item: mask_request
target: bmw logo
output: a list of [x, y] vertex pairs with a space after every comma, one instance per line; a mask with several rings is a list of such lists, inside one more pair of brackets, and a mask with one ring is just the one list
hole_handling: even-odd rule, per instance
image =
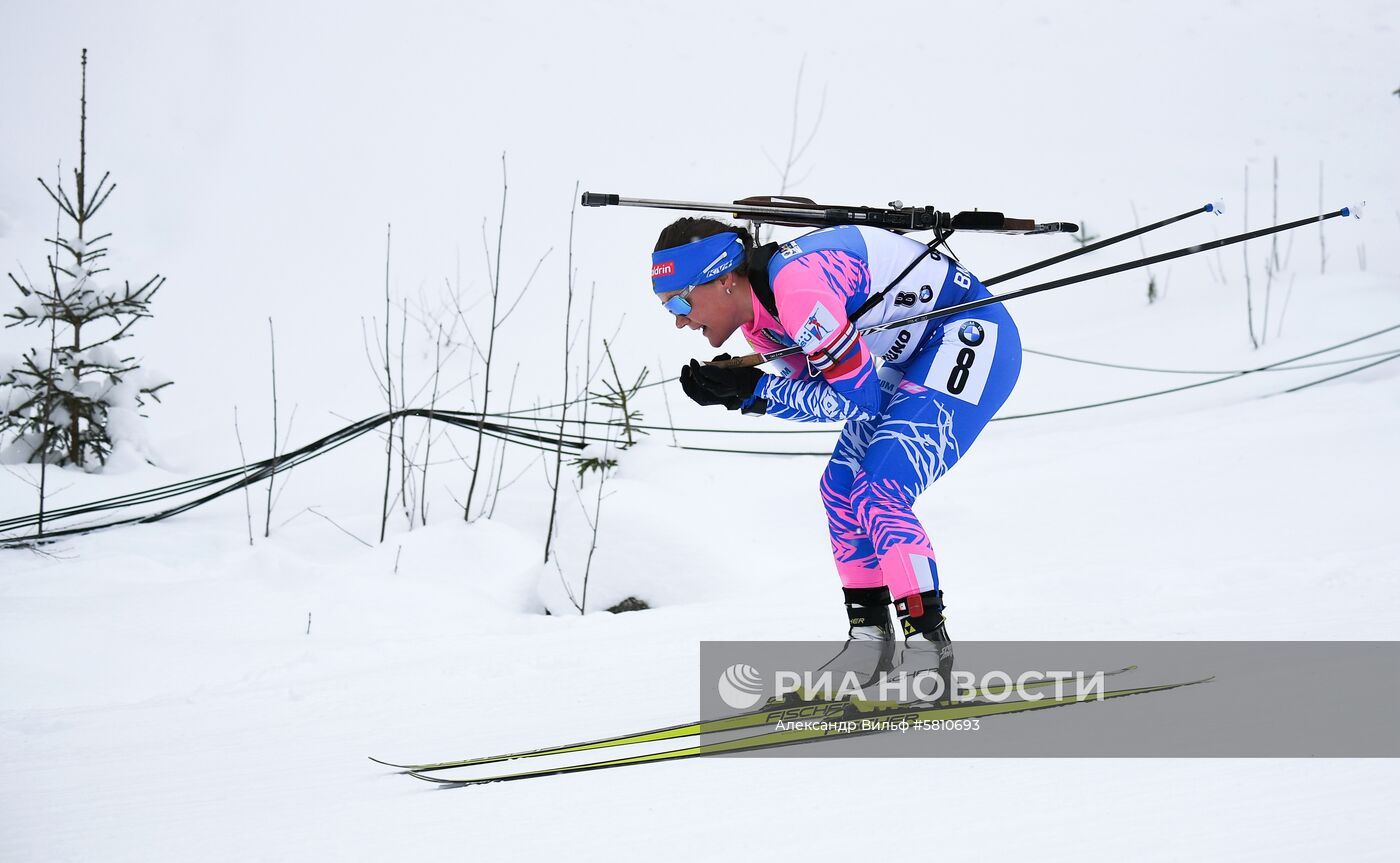
[[958, 339], [967, 345], [974, 347], [982, 343], [985, 337], [985, 331], [981, 324], [977, 321], [973, 320], [963, 322], [958, 331]]

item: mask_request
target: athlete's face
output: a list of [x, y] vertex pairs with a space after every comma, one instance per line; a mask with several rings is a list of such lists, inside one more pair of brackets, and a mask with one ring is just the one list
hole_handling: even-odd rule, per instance
[[[693, 288], [686, 296], [692, 307], [688, 314], [676, 316], [676, 327], [699, 330], [712, 346], [718, 348], [743, 324], [752, 317], [751, 302], [743, 285], [730, 273], [712, 282]], [[659, 295], [662, 302], [681, 294], [682, 291]]]

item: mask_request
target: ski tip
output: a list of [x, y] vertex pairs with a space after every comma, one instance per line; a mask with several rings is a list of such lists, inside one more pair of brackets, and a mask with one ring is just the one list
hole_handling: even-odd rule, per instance
[[399, 764], [385, 761], [369, 756], [369, 760], [379, 765], [390, 768], [400, 775], [409, 773], [424, 769], [423, 766]]
[[1216, 199], [1215, 201], [1209, 202], [1204, 205], [1204, 212], [1213, 213], [1217, 215], [1222, 215], [1225, 211], [1225, 207], [1223, 199]]
[[1340, 213], [1343, 217], [1350, 217], [1359, 220], [1362, 218], [1362, 211], [1365, 205], [1365, 201], [1360, 201], [1345, 206], [1341, 208]]
[[429, 776], [413, 771], [406, 771], [406, 774], [434, 785], [438, 789], [451, 789], [483, 784], [493, 780], [459, 779], [451, 779]]

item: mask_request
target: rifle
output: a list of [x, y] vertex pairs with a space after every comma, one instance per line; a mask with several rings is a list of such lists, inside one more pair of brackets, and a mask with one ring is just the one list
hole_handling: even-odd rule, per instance
[[757, 223], [795, 227], [826, 227], [842, 225], [866, 225], [902, 234], [930, 230], [939, 233], [944, 239], [954, 231], [1009, 234], [1015, 235], [1078, 232], [1079, 225], [1067, 222], [1053, 222], [1038, 224], [1035, 220], [1008, 218], [1002, 212], [976, 210], [947, 213], [931, 206], [907, 207], [898, 199], [885, 207], [830, 205], [819, 204], [807, 198], [791, 196], [752, 196], [726, 204], [633, 198], [612, 194], [584, 192], [580, 203], [586, 207], [621, 206], [726, 213], [735, 218]]

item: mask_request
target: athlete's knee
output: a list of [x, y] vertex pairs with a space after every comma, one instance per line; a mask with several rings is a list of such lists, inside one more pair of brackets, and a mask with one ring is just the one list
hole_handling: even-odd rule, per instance
[[860, 471], [854, 477], [850, 496], [852, 506], [861, 522], [868, 524], [874, 519], [884, 516], [906, 517], [912, 513], [913, 494], [896, 480], [886, 477], [872, 477], [864, 471]]
[[833, 462], [828, 464], [819, 481], [819, 491], [823, 504], [829, 515], [835, 513], [849, 513], [851, 509], [852, 488], [854, 479], [848, 467], [842, 466]]

